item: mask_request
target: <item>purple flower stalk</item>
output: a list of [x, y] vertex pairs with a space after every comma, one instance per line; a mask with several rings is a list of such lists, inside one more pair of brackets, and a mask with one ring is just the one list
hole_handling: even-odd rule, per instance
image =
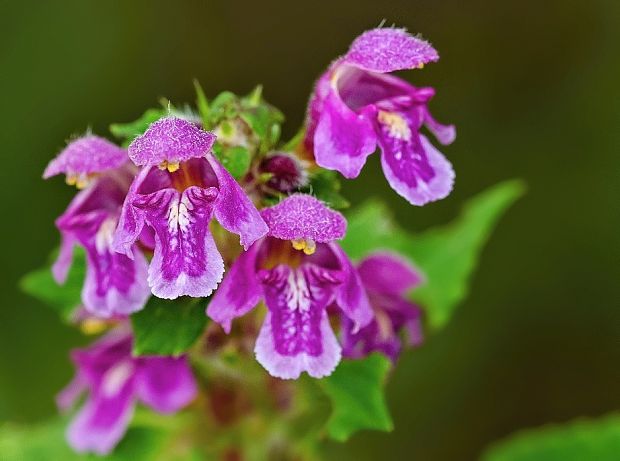
[[368, 157], [378, 146], [382, 152], [381, 163], [385, 176], [393, 189], [414, 205], [421, 205], [446, 197], [452, 189], [454, 178], [452, 166], [419, 130], [424, 124], [441, 144], [450, 144], [455, 138], [455, 127], [440, 124], [429, 114], [428, 103], [435, 93], [432, 87], [417, 88], [389, 73], [399, 70], [421, 68], [427, 63], [436, 61], [440, 58], [435, 50], [428, 42], [407, 33], [404, 29], [380, 28], [365, 32], [354, 41], [346, 54], [335, 61], [319, 79], [309, 105], [305, 145], [314, 155], [318, 166], [338, 171], [349, 179], [358, 176]]
[[87, 262], [87, 271], [82, 293], [82, 302], [89, 312], [99, 317], [110, 317], [114, 315], [126, 315], [141, 309], [145, 304], [150, 294], [146, 280], [147, 261], [138, 249], [133, 260], [111, 250], [112, 238], [119, 218], [122, 204], [134, 174], [134, 169], [130, 165], [126, 151], [104, 139], [91, 135], [73, 141], [49, 164], [44, 173], [45, 178], [64, 172], [68, 183], [84, 189], [78, 193], [66, 210], [55, 222], [62, 235], [61, 249], [57, 260], [53, 267], [53, 274], [58, 283], [64, 283], [72, 262], [74, 245], [79, 244], [86, 250]]
[[78, 370], [73, 380], [57, 397], [58, 406], [64, 410], [69, 409], [83, 392], [88, 392], [88, 397], [85, 404], [75, 417], [67, 431], [68, 442], [76, 452], [92, 452], [102, 455], [109, 453], [123, 437], [131, 420], [136, 402], [140, 401], [160, 413], [172, 413], [178, 411], [193, 400], [197, 392], [197, 387], [190, 368], [185, 357], [131, 357], [132, 337], [127, 330], [121, 328], [112, 331], [86, 349], [77, 349], [72, 352], [72, 359]]
[[238, 234], [245, 249], [268, 232], [267, 226], [253, 204], [230, 174], [223, 168], [210, 151], [216, 137], [188, 121], [173, 117], [165, 117], [152, 124], [143, 135], [135, 139], [129, 147], [129, 155], [132, 161], [142, 169], [132, 185], [124, 203], [120, 223], [114, 239], [114, 249], [132, 258], [132, 246], [146, 225], [155, 231], [155, 246], [153, 259], [148, 270], [148, 284], [156, 297], [171, 299], [185, 295], [196, 297], [209, 296], [221, 280], [224, 272], [224, 263], [209, 230], [209, 224], [213, 216], [227, 230]]
[[374, 318], [368, 325], [356, 331], [355, 325], [346, 316], [342, 316], [341, 329], [342, 333], [343, 355], [349, 358], [361, 358], [373, 352], [381, 352], [395, 362], [402, 350], [401, 333], [405, 332], [405, 346], [416, 346], [422, 342], [421, 309], [406, 298], [406, 294], [423, 282], [423, 276], [409, 263], [402, 258], [392, 253], [375, 253], [365, 258], [358, 266], [357, 269], [367, 293], [374, 312]]
[[256, 342], [255, 353], [258, 361], [273, 376], [285, 379], [297, 379], [304, 370], [312, 377], [320, 378], [331, 374], [341, 359], [341, 349], [329, 323], [326, 307], [332, 303], [338, 307], [358, 330], [372, 321], [372, 311], [358, 274], [347, 256], [334, 241], [344, 237], [347, 222], [341, 214], [329, 209], [316, 199], [307, 195], [297, 194], [289, 197], [276, 206], [262, 210], [262, 215], [269, 227], [268, 236], [257, 242], [235, 262], [208, 306], [207, 314], [229, 333], [232, 320], [247, 313], [263, 299], [269, 308]]

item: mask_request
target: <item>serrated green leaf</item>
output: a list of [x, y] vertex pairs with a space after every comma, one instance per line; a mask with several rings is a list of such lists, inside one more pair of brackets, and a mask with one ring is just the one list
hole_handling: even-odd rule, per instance
[[[51, 268], [51, 263], [41, 268], [27, 274], [20, 280], [20, 287], [24, 292], [46, 304], [53, 308], [65, 321], [69, 321], [73, 313], [81, 302], [81, 293], [84, 281], [86, 270], [86, 260], [84, 250], [80, 247], [75, 247], [74, 252], [73, 263], [68, 275], [67, 279], [64, 284], [60, 285], [53, 279]], [[53, 261], [57, 253], [56, 251], [50, 260]]]
[[458, 303], [467, 295], [469, 279], [477, 264], [482, 248], [488, 240], [496, 224], [505, 211], [523, 194], [525, 189], [520, 181], [508, 181], [492, 187], [468, 201], [460, 217], [450, 224], [442, 228], [432, 229], [420, 235], [409, 243], [408, 255], [422, 267], [428, 279], [427, 283], [415, 292], [415, 299], [427, 308], [429, 323], [432, 327], [439, 328], [448, 321]]
[[341, 362], [332, 375], [320, 381], [321, 385], [331, 399], [333, 411], [327, 422], [327, 432], [334, 440], [345, 441], [356, 431], [367, 429], [390, 431], [394, 428], [384, 397], [384, 385], [387, 374], [391, 366], [390, 361], [382, 355], [375, 353], [362, 360], [345, 360]]
[[190, 348], [203, 332], [207, 322], [204, 303], [198, 298], [183, 298], [173, 301], [152, 297], [145, 308], [131, 316], [134, 338], [134, 355], [157, 355], [174, 356], [182, 354]]
[[210, 129], [210, 110], [208, 100], [198, 80], [194, 78], [194, 86], [196, 93], [197, 98], [196, 103], [202, 123], [204, 129]]
[[231, 175], [237, 179], [241, 178], [246, 175], [249, 170], [251, 162], [251, 154], [245, 147], [241, 146], [225, 147], [217, 143], [214, 148], [214, 152], [222, 164], [228, 171]]
[[152, 108], [145, 111], [140, 118], [132, 122], [111, 124], [109, 130], [116, 137], [123, 140], [123, 146], [127, 147], [135, 137], [142, 135], [146, 131], [150, 124], [158, 120], [167, 114], [167, 110], [163, 108]]
[[494, 445], [483, 455], [482, 461], [615, 461], [620, 459], [620, 415], [615, 414], [596, 420], [583, 420], [561, 425], [548, 426], [524, 431]]
[[447, 322], [458, 304], [466, 296], [469, 278], [475, 267], [480, 253], [500, 217], [524, 192], [524, 186], [522, 182], [514, 180], [501, 183], [490, 188], [469, 200], [460, 216], [454, 221], [446, 226], [434, 228], [417, 235], [407, 233], [395, 225], [387, 208], [378, 202], [371, 202], [350, 215], [347, 235], [342, 245], [352, 258], [358, 259], [375, 250], [386, 249], [397, 252], [413, 260], [426, 275], [427, 283], [414, 292], [414, 298], [425, 307], [429, 324], [433, 328], [439, 328]]
[[310, 193], [327, 204], [332, 208], [337, 209], [341, 209], [349, 207], [350, 203], [345, 197], [340, 194], [341, 185], [337, 174], [335, 171], [327, 170], [319, 170], [311, 176], [309, 186], [303, 189], [307, 192]]

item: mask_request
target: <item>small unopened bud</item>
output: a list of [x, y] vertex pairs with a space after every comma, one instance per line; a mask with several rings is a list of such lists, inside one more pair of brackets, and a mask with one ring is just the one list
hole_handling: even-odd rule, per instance
[[269, 174], [270, 176], [266, 183], [268, 187], [277, 191], [285, 193], [292, 192], [307, 184], [308, 180], [307, 174], [300, 161], [290, 155], [282, 153], [278, 153], [264, 159], [260, 166], [260, 172], [264, 174]]

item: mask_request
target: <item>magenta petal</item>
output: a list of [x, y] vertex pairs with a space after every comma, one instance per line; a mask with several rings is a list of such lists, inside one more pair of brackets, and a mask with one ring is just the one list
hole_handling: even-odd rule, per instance
[[146, 195], [136, 196], [132, 204], [143, 211], [147, 222], [155, 230], [156, 240], [154, 254], [148, 273], [148, 281], [154, 295], [166, 299], [172, 299], [185, 295], [195, 297], [205, 297], [210, 295], [222, 278], [224, 271], [223, 261], [208, 228], [212, 213], [213, 203], [217, 195], [217, 189], [213, 188], [204, 189], [196, 186], [192, 186], [180, 193], [173, 189], [165, 189]]
[[61, 233], [61, 243], [58, 256], [52, 267], [52, 273], [54, 278], [57, 283], [62, 284], [65, 282], [72, 264], [74, 247], [76, 243], [76, 239], [66, 233]]
[[220, 324], [226, 332], [230, 332], [232, 320], [245, 314], [255, 307], [262, 297], [262, 287], [256, 277], [256, 258], [261, 246], [262, 241], [256, 243], [246, 252], [240, 254], [228, 271], [221, 284], [210, 301], [206, 312], [209, 317]]
[[317, 199], [309, 195], [303, 194], [296, 194], [288, 197], [277, 205], [264, 209], [261, 213], [269, 229], [269, 236], [284, 240], [311, 239], [317, 242], [327, 242], [343, 238], [345, 234], [347, 223], [343, 215], [330, 209]]
[[135, 382], [135, 363], [131, 356], [131, 347], [132, 339], [126, 327], [122, 326], [111, 331], [87, 348], [72, 351], [72, 359], [77, 368], [76, 378], [64, 395], [60, 395], [59, 404], [69, 404], [83, 385], [89, 393], [89, 397], [84, 406], [78, 413], [68, 428], [67, 435], [70, 444], [77, 452], [94, 452], [100, 454], [108, 454], [123, 436], [133, 413]]
[[70, 424], [67, 433], [67, 439], [72, 448], [79, 453], [92, 452], [102, 455], [109, 454], [122, 438], [126, 432], [129, 423], [132, 417], [134, 408], [134, 401], [132, 393], [132, 386], [129, 382], [115, 394], [108, 394], [102, 391], [89, 399]]
[[227, 230], [240, 235], [240, 243], [246, 250], [257, 240], [267, 234], [268, 228], [255, 206], [232, 176], [228, 172], [215, 158], [212, 154], [208, 154], [207, 159], [217, 177], [219, 193], [215, 203], [215, 216], [218, 222]]
[[438, 122], [431, 116], [430, 111], [426, 108], [424, 115], [424, 124], [428, 129], [442, 145], [449, 145], [455, 140], [456, 136], [456, 129], [454, 125], [445, 125]]
[[376, 135], [370, 120], [375, 109], [369, 106], [360, 113], [355, 113], [341, 100], [336, 91], [332, 89], [327, 95], [322, 105], [313, 139], [315, 160], [320, 167], [338, 171], [347, 178], [354, 178], [358, 176], [368, 156], [376, 150]]
[[201, 129], [196, 125], [184, 119], [169, 116], [152, 123], [145, 133], [135, 139], [128, 148], [129, 156], [134, 163], [139, 166], [148, 166], [158, 165], [163, 162], [176, 163], [203, 156], [210, 151], [216, 138], [214, 134]]
[[358, 329], [366, 325], [372, 321], [373, 317], [373, 312], [361, 280], [356, 270], [348, 257], [340, 247], [334, 243], [330, 243], [329, 246], [338, 259], [342, 273], [342, 282], [337, 291], [335, 302], [345, 314], [348, 317], [354, 322], [354, 329]]
[[357, 270], [363, 283], [367, 290], [379, 293], [402, 295], [419, 285], [423, 282], [424, 278], [420, 271], [405, 259], [396, 254], [387, 252], [377, 252], [368, 256], [358, 264]]
[[304, 265], [295, 269], [284, 265], [280, 265], [271, 270], [260, 272], [269, 313], [265, 319], [257, 340], [255, 351], [257, 359], [273, 376], [285, 379], [295, 379], [305, 370], [310, 376], [318, 378], [331, 374], [340, 359], [340, 348], [327, 318], [326, 307], [333, 297], [333, 291], [340, 281], [340, 272], [327, 270], [314, 265]]
[[422, 344], [424, 339], [423, 329], [422, 322], [420, 316], [419, 309], [416, 309], [416, 316], [407, 321], [407, 322], [404, 326], [407, 336], [406, 341], [408, 346], [418, 346]]
[[150, 291], [147, 281], [147, 272], [148, 262], [141, 252], [137, 251], [133, 260], [124, 255], [116, 253], [107, 248], [98, 248], [92, 244], [87, 250], [88, 263], [86, 277], [82, 293], [82, 298], [85, 308], [91, 313], [99, 317], [107, 318], [116, 315], [128, 315], [143, 308], [150, 296]]
[[330, 375], [341, 360], [341, 348], [329, 323], [326, 312], [322, 311], [320, 315], [317, 334], [321, 336], [322, 348], [320, 354], [312, 355], [304, 352], [296, 355], [285, 355], [280, 352], [275, 342], [272, 314], [268, 313], [265, 318], [255, 345], [255, 352], [257, 360], [272, 376], [284, 379], [297, 379], [304, 370], [313, 378], [320, 378]]
[[420, 206], [446, 197], [452, 190], [455, 175], [451, 163], [422, 135], [412, 135], [411, 141], [395, 140], [386, 141], [386, 136], [382, 137], [382, 150], [381, 163], [386, 178], [393, 189], [412, 204]]
[[391, 28], [377, 28], [365, 32], [355, 39], [344, 58], [345, 62], [373, 72], [386, 73], [401, 70], [415, 68], [427, 63], [437, 61], [439, 57], [437, 51], [427, 41], [409, 34], [405, 29]]
[[128, 161], [128, 157], [127, 152], [104, 138], [92, 135], [88, 135], [73, 141], [54, 159], [49, 163], [43, 175], [45, 179], [61, 173], [69, 175], [91, 174], [101, 172], [119, 167]]
[[150, 294], [146, 281], [146, 261], [143, 255], [139, 254], [134, 262], [125, 256], [112, 251], [111, 246], [119, 210], [125, 190], [123, 185], [119, 184], [116, 177], [111, 175], [101, 175], [91, 187], [77, 194], [63, 215], [57, 219], [56, 224], [61, 232], [63, 242], [59, 257], [53, 268], [54, 274], [58, 281], [63, 281], [70, 265], [73, 244], [78, 243], [86, 250], [87, 260], [87, 268], [86, 277], [82, 292], [82, 301], [88, 311], [100, 317], [109, 317], [115, 314], [128, 314], [142, 308]]
[[131, 185], [122, 205], [121, 212], [118, 225], [115, 232], [112, 244], [112, 249], [117, 252], [133, 258], [133, 245], [142, 234], [144, 228], [145, 222], [144, 210], [135, 207], [133, 203], [139, 196], [138, 191], [147, 180], [150, 173], [153, 168], [143, 168], [134, 180]]
[[197, 393], [197, 386], [186, 357], [173, 358], [169, 357], [150, 357], [141, 359], [138, 374], [136, 378], [136, 393], [139, 399], [147, 405], [161, 413], [173, 413], [184, 407], [194, 399]]
[[66, 411], [70, 409], [81, 395], [84, 392], [88, 389], [88, 385], [84, 378], [78, 372], [67, 386], [56, 395], [56, 404], [61, 411]]

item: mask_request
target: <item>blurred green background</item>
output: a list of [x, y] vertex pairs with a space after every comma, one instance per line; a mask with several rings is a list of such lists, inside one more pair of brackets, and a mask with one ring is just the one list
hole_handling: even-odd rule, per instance
[[438, 48], [443, 60], [420, 71], [403, 74], [415, 84], [436, 86], [438, 94], [430, 107], [439, 120], [457, 124], [457, 143], [443, 149], [455, 166], [458, 181], [450, 198], [422, 209], [410, 207], [386, 186], [375, 157], [358, 181], [345, 187], [354, 204], [378, 194], [391, 204], [402, 226], [418, 230], [450, 220], [466, 198], [501, 179], [520, 177], [528, 181], [529, 193], [505, 216], [484, 252], [468, 298], [447, 327], [418, 350], [404, 356], [388, 387], [396, 428], [392, 434], [358, 433], [347, 446], [330, 446], [335, 459], [471, 460], [490, 442], [517, 429], [620, 409], [620, 215], [618, 211], [620, 159], [620, 2], [550, 0], [543, 2], [530, 0], [318, 1], [309, 2], [67, 1], [0, 2], [0, 57], [2, 180], [2, 281], [0, 319], [0, 421], [34, 422], [54, 413], [53, 396], [71, 377], [66, 350], [82, 341], [77, 333], [62, 325], [51, 310], [17, 291], [16, 284], [22, 274], [42, 264], [59, 239], [52, 223], [73, 193], [58, 180], [45, 183], [40, 179], [43, 168], [70, 135], [89, 128], [106, 136], [108, 123], [133, 120], [164, 95], [174, 102], [193, 101], [192, 78], [198, 77], [209, 96], [226, 89], [245, 94], [257, 83], [265, 84], [265, 97], [289, 115], [285, 133], [293, 135], [301, 121], [314, 78], [361, 32], [385, 20], [424, 34]]

